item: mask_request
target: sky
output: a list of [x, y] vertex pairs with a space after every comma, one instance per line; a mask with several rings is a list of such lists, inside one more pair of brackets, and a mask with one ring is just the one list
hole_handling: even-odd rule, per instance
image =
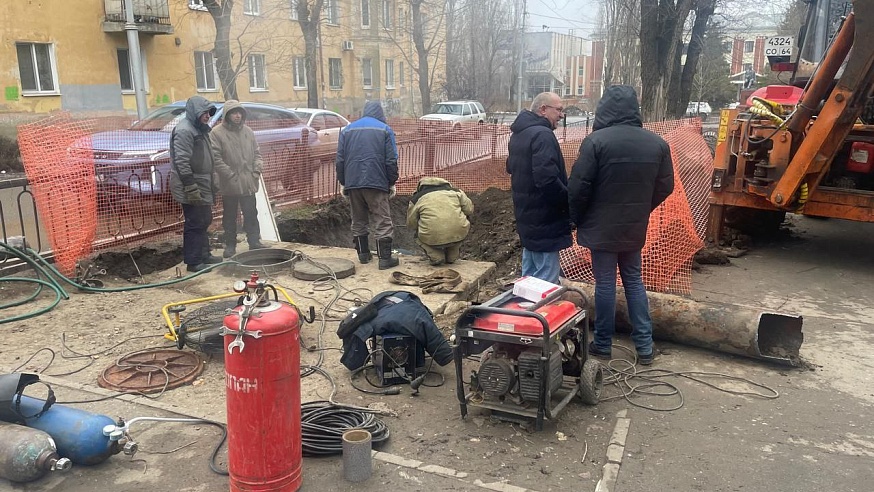
[[[539, 32], [543, 31], [556, 32], [588, 38], [592, 31], [596, 28], [598, 16], [599, 0], [526, 0], [528, 13], [527, 24], [530, 31]], [[547, 26], [546, 30], [542, 26]]]

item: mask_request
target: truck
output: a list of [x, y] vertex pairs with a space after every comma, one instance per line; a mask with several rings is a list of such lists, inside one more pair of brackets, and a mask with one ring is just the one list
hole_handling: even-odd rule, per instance
[[724, 225], [761, 231], [778, 228], [787, 212], [818, 217], [874, 222], [874, 114], [871, 96], [874, 83], [874, 1], [812, 0], [791, 57], [773, 57], [772, 68], [793, 71], [789, 86], [769, 86], [753, 93], [743, 106], [721, 110], [711, 183], [707, 229], [707, 244], [719, 244]]

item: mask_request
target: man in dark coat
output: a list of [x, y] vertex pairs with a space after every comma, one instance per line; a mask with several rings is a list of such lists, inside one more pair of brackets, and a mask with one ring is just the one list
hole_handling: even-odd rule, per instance
[[559, 251], [572, 245], [571, 228], [568, 211], [567, 174], [561, 150], [554, 130], [565, 112], [560, 98], [556, 93], [544, 92], [535, 97], [529, 110], [523, 110], [511, 126], [512, 134], [509, 143], [509, 155], [505, 166], [510, 175], [517, 231], [523, 247], [522, 264], [522, 274], [558, 284], [560, 272]]
[[592, 266], [595, 278], [595, 335], [588, 351], [595, 356], [610, 357], [615, 326], [616, 272], [618, 266], [625, 292], [630, 320], [633, 327], [632, 336], [640, 363], [649, 365], [653, 359], [652, 327], [646, 291], [641, 278], [641, 250], [644, 245], [651, 212], [673, 192], [674, 179], [670, 148], [661, 137], [643, 128], [636, 93], [632, 87], [619, 85], [607, 88], [597, 107], [592, 133], [583, 142], [569, 181], [569, 200], [571, 221], [577, 225], [577, 242], [591, 250]]
[[263, 161], [253, 129], [246, 125], [247, 112], [240, 102], [228, 99], [223, 106], [223, 122], [214, 129], [211, 135], [211, 142], [223, 205], [222, 225], [224, 233], [224, 258], [231, 258], [236, 254], [237, 234], [237, 217], [241, 209], [243, 217], [243, 226], [250, 250], [265, 248], [260, 241], [260, 229], [255, 195], [259, 188], [263, 166]]
[[368, 101], [364, 106], [362, 118], [346, 126], [339, 135], [335, 164], [337, 177], [343, 192], [349, 198], [352, 220], [351, 226], [354, 244], [361, 264], [368, 263], [372, 258], [368, 239], [371, 226], [376, 239], [379, 261], [378, 268], [382, 270], [398, 266], [399, 260], [392, 256], [393, 230], [389, 200], [395, 193], [395, 184], [398, 178], [398, 154], [394, 131], [386, 123], [382, 107], [379, 101]]
[[214, 200], [214, 188], [213, 177], [214, 163], [209, 135], [211, 128], [209, 124], [210, 118], [216, 113], [216, 107], [202, 96], [193, 96], [187, 100], [185, 115], [171, 132], [170, 147], [171, 168], [170, 173], [170, 188], [173, 198], [181, 204], [184, 216], [183, 247], [184, 261], [189, 272], [196, 272], [205, 269], [209, 264], [220, 263], [222, 258], [211, 255], [209, 243], [208, 228], [212, 221], [212, 208]]

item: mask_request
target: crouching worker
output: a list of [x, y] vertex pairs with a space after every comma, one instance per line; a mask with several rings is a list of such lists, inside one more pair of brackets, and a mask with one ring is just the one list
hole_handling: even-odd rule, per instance
[[456, 261], [459, 257], [461, 241], [468, 235], [470, 226], [469, 217], [473, 212], [473, 204], [464, 192], [454, 187], [445, 179], [434, 177], [425, 177], [419, 181], [416, 192], [411, 198], [407, 214], [407, 227], [415, 231], [417, 242], [423, 249], [431, 264], [435, 266]]

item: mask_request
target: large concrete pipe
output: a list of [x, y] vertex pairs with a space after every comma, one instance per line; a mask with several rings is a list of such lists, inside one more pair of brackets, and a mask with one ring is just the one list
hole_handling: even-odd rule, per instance
[[[704, 303], [673, 295], [647, 292], [652, 316], [654, 338], [775, 362], [781, 364], [795, 366], [799, 364], [799, 350], [803, 341], [802, 316], [771, 312], [718, 303]], [[617, 308], [616, 325], [617, 331], [631, 331], [623, 289], [617, 287]], [[567, 282], [581, 289], [594, 299], [594, 285], [577, 282]]]

